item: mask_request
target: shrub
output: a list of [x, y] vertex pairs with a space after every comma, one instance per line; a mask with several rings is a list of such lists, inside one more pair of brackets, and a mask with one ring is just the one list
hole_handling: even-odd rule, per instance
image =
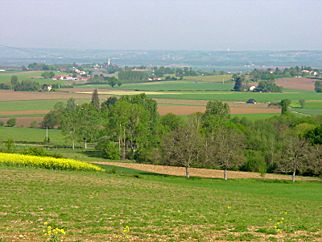
[[16, 119], [15, 118], [11, 118], [7, 120], [6, 125], [9, 127], [14, 127], [16, 124]]
[[0, 120], [0, 127], [4, 126], [4, 122]]
[[240, 170], [245, 171], [258, 172], [262, 174], [265, 174], [267, 171], [267, 164], [266, 164], [262, 155], [260, 152], [249, 152], [247, 155], [247, 160], [243, 165]]
[[103, 147], [104, 156], [108, 159], [114, 160], [118, 160], [120, 159], [120, 155], [118, 147], [116, 143], [112, 142], [108, 142], [107, 144], [106, 142], [104, 149]]

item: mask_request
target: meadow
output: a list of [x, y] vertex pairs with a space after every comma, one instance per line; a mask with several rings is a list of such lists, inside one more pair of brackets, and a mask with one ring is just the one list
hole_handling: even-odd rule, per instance
[[[13, 76], [17, 76], [19, 81], [31, 80], [36, 82], [40, 84], [58, 84], [65, 85], [70, 84], [69, 81], [62, 80], [58, 80], [46, 79], [42, 78], [41, 75], [44, 71], [20, 71], [14, 72], [16, 71], [8, 71], [6, 72], [1, 72], [0, 75], [0, 83], [10, 83], [11, 77]], [[65, 73], [55, 72], [55, 74], [63, 74]]]
[[[0, 142], [5, 142], [8, 140], [12, 140], [19, 143], [43, 143], [45, 138], [46, 133], [45, 129], [32, 128], [10, 127], [0, 127]], [[67, 142], [66, 141], [60, 130], [56, 129], [50, 129], [49, 132], [50, 142], [54, 145], [63, 145]]]
[[292, 184], [287, 181], [252, 180], [248, 179], [224, 181], [220, 179], [185, 178], [153, 174], [109, 166], [104, 166], [106, 172], [58, 171], [30, 168], [19, 168], [0, 166], [1, 177], [0, 186], [0, 241], [22, 240], [43, 241], [47, 238], [43, 231], [48, 225], [63, 229], [67, 233], [62, 237], [67, 241], [220, 241], [238, 240], [245, 241], [299, 241], [311, 241], [321, 238], [322, 218], [322, 191], [320, 182], [299, 182]]

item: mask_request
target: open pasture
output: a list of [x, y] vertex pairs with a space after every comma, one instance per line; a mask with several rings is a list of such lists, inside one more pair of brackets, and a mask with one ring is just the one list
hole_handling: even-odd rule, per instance
[[63, 237], [65, 241], [194, 241], [225, 241], [229, 240], [250, 241], [280, 241], [289, 240], [313, 241], [321, 237], [322, 219], [322, 199], [321, 184], [317, 182], [298, 182], [292, 185], [289, 181], [232, 180], [192, 178], [188, 180], [184, 178], [158, 175], [122, 168], [117, 168], [105, 166], [106, 172], [57, 171], [29, 168], [0, 167], [2, 178], [0, 182], [0, 238], [5, 241], [46, 241], [43, 229], [47, 229], [45, 222], [52, 226], [62, 228], [66, 233]]

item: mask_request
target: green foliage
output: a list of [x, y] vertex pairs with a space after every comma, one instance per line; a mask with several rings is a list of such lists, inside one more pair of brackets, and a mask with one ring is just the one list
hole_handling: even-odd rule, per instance
[[53, 72], [44, 72], [40, 75], [45, 79], [49, 79], [54, 77], [55, 75], [55, 73]]
[[91, 104], [94, 105], [92, 106], [98, 110], [100, 109], [100, 102], [98, 94], [98, 90], [96, 89], [95, 89], [92, 94]]
[[10, 152], [14, 152], [15, 150], [15, 143], [13, 139], [9, 139], [5, 142], [6, 150], [6, 151], [10, 153]]
[[136, 70], [123, 70], [118, 73], [118, 79], [122, 81], [129, 82], [135, 82], [146, 81], [148, 78], [150, 74], [150, 73], [146, 71]]
[[15, 118], [11, 118], [7, 120], [6, 125], [8, 127], [12, 127], [16, 126], [16, 119]]
[[291, 100], [287, 99], [283, 99], [283, 101], [282, 99], [280, 103], [281, 107], [281, 112], [282, 114], [286, 114], [288, 111], [289, 105], [291, 104]]
[[308, 131], [305, 135], [306, 138], [313, 144], [318, 144], [322, 145], [322, 124], [317, 127]]
[[315, 81], [314, 87], [315, 85], [315, 91], [319, 93], [321, 93], [322, 91], [322, 81]]
[[273, 81], [259, 81], [258, 85], [255, 90], [255, 91], [260, 92], [282, 92], [282, 88], [276, 85], [277, 84]]
[[235, 83], [233, 89], [235, 91], [243, 91], [244, 87], [244, 76], [235, 74], [234, 76], [233, 74], [232, 81]]
[[103, 149], [104, 154], [105, 158], [113, 160], [120, 160], [120, 155], [119, 148], [117, 144], [118, 143], [113, 142], [110, 142], [106, 143]]

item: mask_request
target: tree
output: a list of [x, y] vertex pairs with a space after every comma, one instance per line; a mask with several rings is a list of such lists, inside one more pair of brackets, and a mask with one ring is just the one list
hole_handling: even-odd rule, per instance
[[7, 124], [8, 127], [14, 127], [16, 124], [16, 119], [15, 118], [11, 118], [9, 119], [8, 119], [6, 124]]
[[18, 77], [14, 75], [15, 76], [11, 76], [11, 85], [14, 90], [15, 87], [18, 83]]
[[176, 165], [181, 166], [185, 168], [185, 175], [188, 179], [190, 177], [189, 168], [194, 164], [198, 163], [199, 154], [202, 142], [200, 134], [195, 127], [187, 126], [181, 126], [168, 134], [164, 138], [162, 142], [161, 148], [162, 152], [162, 158], [163, 164], [170, 165]]
[[314, 87], [315, 85], [315, 91], [319, 93], [321, 93], [322, 91], [322, 82], [320, 81], [315, 81]]
[[233, 82], [235, 83], [233, 89], [235, 91], [243, 91], [243, 87], [244, 77], [240, 75], [234, 74], [233, 77]]
[[281, 107], [281, 114], [286, 114], [288, 112], [288, 108], [291, 103], [291, 100], [287, 99], [283, 99], [283, 101], [282, 99], [280, 103]]
[[300, 99], [299, 102], [300, 105], [302, 109], [304, 108], [305, 104], [305, 100], [304, 99]]
[[55, 73], [53, 72], [44, 72], [40, 75], [45, 79], [49, 79], [54, 77], [55, 75]]
[[308, 131], [305, 135], [305, 139], [306, 137], [310, 142], [312, 144], [318, 144], [322, 145], [322, 124], [317, 127]]
[[100, 102], [99, 98], [98, 91], [99, 90], [95, 89], [92, 94], [92, 97], [91, 102], [92, 106], [96, 108], [98, 111], [100, 108]]
[[295, 182], [296, 171], [302, 171], [306, 167], [307, 167], [310, 162], [310, 155], [312, 155], [312, 149], [308, 142], [303, 138], [299, 138], [297, 135], [287, 134], [282, 141], [282, 149], [279, 162], [278, 163], [278, 167], [280, 171], [285, 172], [292, 172], [292, 181]]
[[228, 169], [237, 168], [242, 162], [244, 158], [243, 156], [243, 152], [242, 148], [244, 147], [244, 141], [242, 136], [233, 129], [222, 126], [214, 135], [209, 141], [210, 160], [209, 161], [213, 164], [207, 164], [213, 166], [218, 166], [224, 170], [224, 179], [227, 180], [228, 178], [227, 171]]

